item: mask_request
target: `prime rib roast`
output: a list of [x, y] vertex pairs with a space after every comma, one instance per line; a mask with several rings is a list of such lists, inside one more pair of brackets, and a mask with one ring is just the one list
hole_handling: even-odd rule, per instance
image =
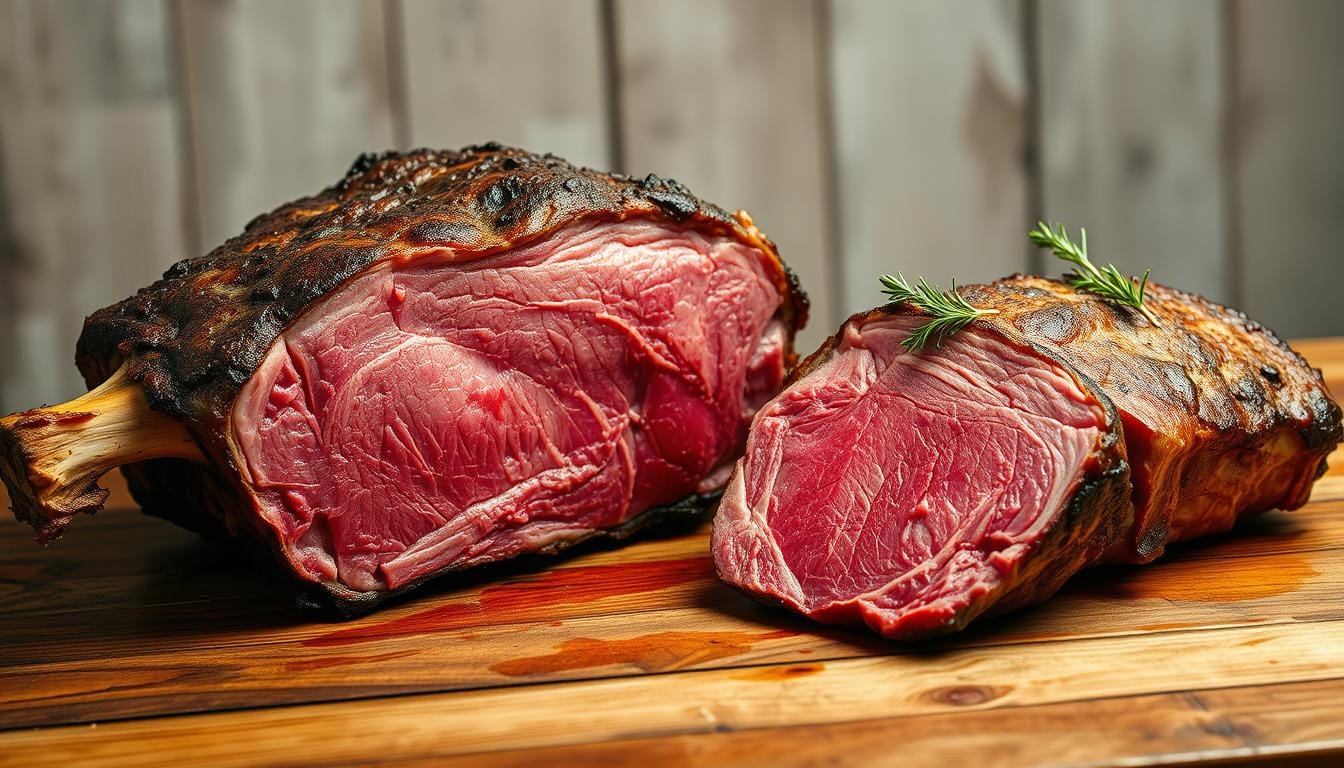
[[1160, 323], [1053, 279], [1019, 276], [960, 290], [971, 305], [1000, 312], [981, 318], [937, 348], [911, 353], [901, 343], [926, 317], [903, 303], [856, 315], [794, 371], [785, 390], [760, 410], [715, 519], [712, 550], [721, 578], [748, 594], [825, 622], [866, 624], [888, 638], [918, 639], [962, 628], [979, 614], [1001, 613], [1048, 597], [1079, 569], [1100, 561], [1145, 562], [1160, 555], [1168, 543], [1230, 529], [1239, 519], [1273, 508], [1292, 509], [1303, 505], [1341, 435], [1341, 411], [1330, 398], [1319, 374], [1270, 331], [1240, 314], [1191, 294], [1149, 283], [1147, 304]]
[[337, 185], [261, 216], [214, 252], [173, 265], [159, 282], [87, 319], [75, 360], [92, 391], [76, 400], [0, 418], [0, 471], [15, 511], [46, 542], [107, 498], [98, 478], [120, 466], [143, 509], [215, 538], [239, 542], [274, 559], [302, 599], [352, 615], [436, 575], [527, 553], [553, 552], [595, 536], [623, 537], [654, 521], [705, 509], [722, 490], [711, 546], [720, 577], [747, 594], [830, 623], [865, 623], [888, 638], [919, 639], [1044, 599], [1082, 568], [1101, 562], [1148, 562], [1172, 542], [1227, 530], [1246, 515], [1303, 505], [1344, 429], [1319, 374], [1264, 326], [1192, 294], [1148, 283], [1148, 317], [1052, 279], [1022, 276], [960, 289], [971, 305], [994, 310], [938, 346], [912, 352], [903, 342], [928, 317], [906, 303], [855, 315], [794, 371], [793, 336], [806, 320], [807, 299], [749, 216], [706, 205], [674, 181], [603, 174], [496, 144], [456, 152], [422, 151], [362, 156]]
[[699, 509], [723, 487], [755, 410], [776, 394], [794, 360], [793, 335], [806, 319], [806, 299], [773, 247], [744, 212], [730, 215], [656, 175], [637, 179], [576, 168], [557, 158], [487, 144], [457, 152], [423, 150], [362, 156], [335, 186], [262, 215], [210, 254], [173, 265], [159, 282], [89, 317], [77, 345], [77, 364], [92, 392], [74, 401], [0, 419], [0, 467], [15, 513], [50, 541], [78, 514], [97, 511], [107, 496], [96, 482], [107, 470], [122, 465], [133, 494], [148, 513], [270, 553], [304, 596], [352, 614], [438, 574], [532, 552], [552, 552], [597, 535], [622, 537], [654, 520]]

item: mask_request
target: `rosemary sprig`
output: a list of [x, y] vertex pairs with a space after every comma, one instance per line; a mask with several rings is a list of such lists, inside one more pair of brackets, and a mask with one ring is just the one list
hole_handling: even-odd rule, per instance
[[931, 315], [933, 319], [917, 328], [901, 343], [912, 352], [921, 351], [931, 339], [939, 349], [944, 340], [962, 329], [981, 316], [998, 314], [998, 310], [977, 308], [968, 303], [956, 290], [955, 279], [949, 292], [940, 291], [932, 287], [921, 277], [913, 287], [899, 271], [896, 276], [884, 275], [879, 278], [884, 292], [895, 302], [907, 303]]
[[1043, 222], [1038, 222], [1037, 227], [1029, 232], [1030, 239], [1037, 246], [1051, 250], [1056, 257], [1076, 265], [1078, 269], [1067, 274], [1066, 278], [1073, 287], [1095, 293], [1110, 301], [1137, 309], [1144, 315], [1153, 326], [1160, 326], [1158, 319], [1143, 302], [1150, 270], [1146, 270], [1138, 281], [1123, 274], [1111, 263], [1100, 269], [1088, 260], [1086, 230], [1080, 228], [1080, 242], [1076, 244], [1071, 240], [1064, 226], [1057, 223], [1055, 230]]

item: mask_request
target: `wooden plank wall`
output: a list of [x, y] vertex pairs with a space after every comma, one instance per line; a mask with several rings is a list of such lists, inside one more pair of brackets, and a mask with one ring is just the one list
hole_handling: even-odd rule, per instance
[[1344, 49], [1338, 34], [1344, 27], [1344, 3], [1320, 0], [1267, 3], [1239, 0], [1228, 39], [1235, 61], [1231, 154], [1236, 196], [1231, 212], [1238, 223], [1236, 253], [1243, 274], [1245, 311], [1287, 334], [1344, 333], [1344, 317], [1338, 296], [1344, 281], [1344, 70]]
[[875, 275], [898, 271], [924, 275], [944, 286], [954, 276], [963, 282], [988, 280], [1029, 267], [1025, 229], [1029, 214], [1024, 150], [1030, 111], [1026, 82], [1023, 7], [1013, 0], [971, 0], [955, 3], [927, 0], [893, 3], [864, 0], [836, 0], [832, 6], [833, 94], [837, 163], [838, 240], [844, 277], [843, 306], [850, 313], [881, 302]]
[[269, 206], [319, 190], [340, 176], [359, 152], [395, 144], [386, 32], [382, 7], [362, 0], [255, 0], [247, 2], [185, 2], [175, 4], [169, 22], [177, 40], [176, 55], [182, 79], [181, 104], [189, 140], [192, 187], [186, 192], [193, 201], [195, 253], [204, 252], [241, 230], [247, 222]]
[[953, 5], [936, 0], [553, 0], [0, 0], [0, 412], [70, 397], [82, 388], [70, 358], [84, 313], [130, 294], [178, 258], [203, 253], [262, 210], [331, 182], [361, 149], [430, 145], [451, 147], [492, 139], [555, 152], [587, 165], [676, 177], [723, 206], [748, 209], [800, 274], [813, 299], [814, 319], [800, 345], [810, 349], [847, 314], [879, 302], [874, 275], [895, 269], [936, 279], [983, 280], [1021, 269], [1059, 271], [1026, 245], [1024, 231], [1037, 216], [1088, 226], [1093, 252], [1126, 268], [1236, 304], [1288, 336], [1344, 334], [1332, 297], [1344, 277], [1344, 105], [1344, 49], [1334, 40], [1344, 24], [1344, 5], [1328, 0], [1187, 0], [968, 0]]
[[127, 296], [155, 279], [166, 265], [193, 251], [185, 233], [184, 135], [179, 126], [165, 0], [123, 0], [115, 5], [4, 0], [0, 5], [0, 354], [0, 411], [64, 399], [84, 389], [73, 364], [73, 351], [84, 313]]
[[1220, 134], [1223, 64], [1221, 18], [1219, 0], [1128, 0], [1124, 2], [1044, 0], [1040, 13], [1040, 130], [1043, 211], [1050, 219], [1088, 224], [1090, 249], [1135, 275], [1150, 267], [1159, 280], [1226, 302], [1233, 301], [1233, 278], [1227, 266], [1224, 185]]

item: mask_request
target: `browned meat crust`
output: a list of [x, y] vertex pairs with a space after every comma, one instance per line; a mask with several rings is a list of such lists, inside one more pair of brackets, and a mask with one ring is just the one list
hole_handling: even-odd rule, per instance
[[1312, 482], [1324, 472], [1326, 458], [1342, 438], [1340, 409], [1329, 396], [1320, 375], [1270, 330], [1235, 311], [1193, 294], [1149, 283], [1147, 303], [1162, 324], [1155, 328], [1138, 313], [1052, 279], [1019, 275], [986, 285], [967, 286], [962, 292], [973, 304], [1002, 312], [988, 320], [997, 326], [1009, 325], [1098, 383], [1115, 404], [1123, 420], [1129, 460], [1133, 467], [1135, 523], [1131, 532], [1109, 552], [1109, 559], [1143, 562], [1161, 555], [1167, 543], [1230, 529], [1239, 517], [1275, 508], [1294, 509], [1308, 501]]
[[804, 325], [808, 303], [793, 274], [779, 260], [774, 246], [744, 214], [732, 215], [695, 197], [682, 184], [650, 175], [641, 179], [577, 168], [558, 158], [489, 144], [454, 152], [425, 149], [362, 155], [339, 182], [314, 196], [294, 201], [251, 221], [243, 232], [204, 256], [175, 263], [158, 282], [88, 318], [77, 346], [77, 362], [90, 387], [102, 381], [125, 359], [155, 408], [183, 419], [201, 439], [217, 440], [233, 399], [281, 330], [310, 304], [377, 261], [441, 246], [476, 255], [511, 249], [579, 221], [647, 218], [717, 230], [759, 246], [772, 261], [783, 296], [780, 315], [790, 330]]
[[[1108, 302], [1054, 279], [1017, 275], [986, 285], [963, 286], [959, 291], [975, 306], [1000, 312], [977, 320], [977, 325], [1061, 362], [1107, 409], [1110, 431], [1083, 473], [1064, 513], [997, 589], [981, 596], [944, 625], [889, 635], [910, 641], [960, 629], [978, 615], [1000, 614], [1047, 598], [1080, 568], [1105, 560], [1145, 562], [1161, 555], [1168, 543], [1230, 529], [1240, 518], [1273, 508], [1293, 509], [1305, 503], [1330, 454], [1344, 435], [1340, 408], [1330, 397], [1320, 374], [1271, 331], [1238, 312], [1189, 293], [1150, 283], [1147, 303], [1161, 325], [1153, 326], [1137, 311]], [[785, 385], [791, 386], [829, 360], [846, 330], [886, 314], [919, 312], [908, 306], [894, 304], [850, 317], [839, 333], [795, 368]], [[775, 595], [746, 590], [765, 602], [777, 602]]]
[[[236, 396], [282, 330], [314, 302], [381, 260], [408, 258], [443, 247], [474, 256], [513, 249], [580, 222], [649, 219], [732, 237], [755, 246], [784, 298], [777, 315], [788, 331], [785, 362], [793, 364], [792, 334], [806, 323], [809, 304], [793, 273], [779, 260], [775, 247], [742, 211], [732, 215], [695, 197], [678, 182], [651, 175], [640, 179], [575, 167], [556, 157], [488, 144], [457, 151], [421, 150], [362, 155], [339, 182], [315, 195], [282, 206], [251, 221], [243, 232], [204, 256], [173, 264], [160, 280], [130, 298], [90, 315], [77, 345], [77, 363], [90, 388], [100, 383], [125, 363], [130, 377], [142, 386], [152, 408], [180, 419], [199, 443], [208, 464], [164, 458], [123, 467], [135, 497], [148, 512], [220, 540], [246, 536], [272, 547], [277, 543], [254, 526], [253, 516], [237, 513], [249, 504], [229, 447], [229, 414]], [[619, 530], [601, 533], [619, 537], [662, 515], [687, 514], [705, 505], [702, 496], [659, 510], [652, 510]], [[331, 595], [348, 613], [368, 608], [368, 602], [352, 595]], [[59, 536], [61, 524], [47, 534]]]

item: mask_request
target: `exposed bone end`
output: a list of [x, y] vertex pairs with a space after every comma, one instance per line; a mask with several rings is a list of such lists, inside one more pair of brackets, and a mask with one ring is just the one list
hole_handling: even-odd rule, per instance
[[99, 387], [67, 403], [24, 411], [0, 419], [0, 479], [7, 485], [14, 514], [34, 527], [40, 544], [58, 537], [76, 515], [100, 510], [109, 492], [97, 484], [100, 477], [117, 466], [155, 458], [174, 457], [203, 460], [199, 447], [180, 421], [151, 409], [140, 386], [127, 375], [124, 366]]

